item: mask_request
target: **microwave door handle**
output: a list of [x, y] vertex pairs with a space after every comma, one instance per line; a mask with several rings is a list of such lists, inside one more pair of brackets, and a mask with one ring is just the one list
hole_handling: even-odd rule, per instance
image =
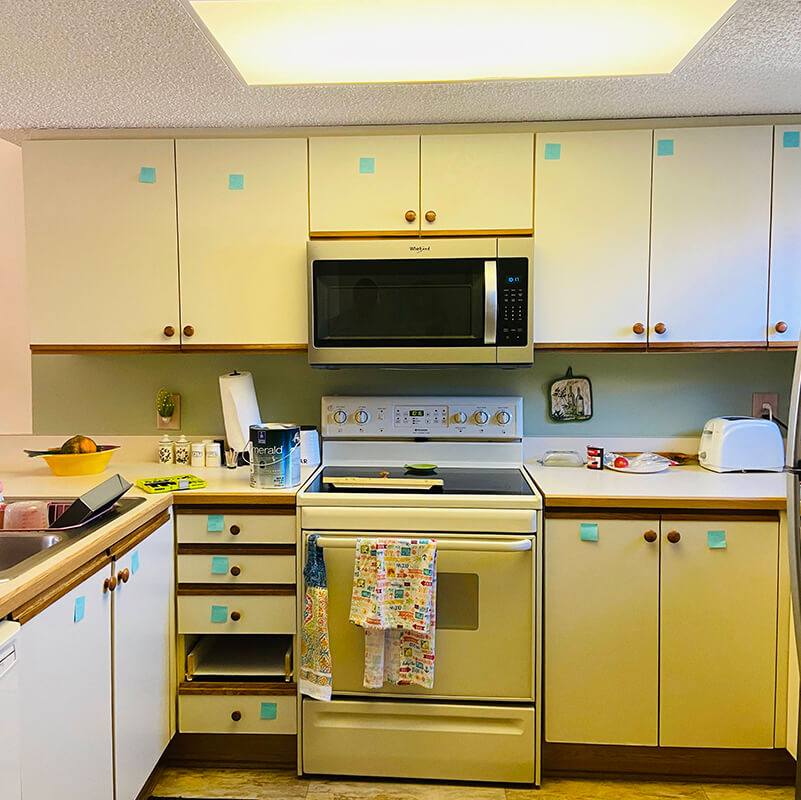
[[497, 261], [493, 260], [484, 261], [485, 298], [484, 321], [484, 345], [492, 345], [496, 344], [497, 316]]
[[[437, 543], [437, 549], [441, 551], [472, 552], [520, 552], [529, 551], [533, 548], [531, 539], [508, 540], [502, 541], [467, 540], [445, 540], [439, 539]], [[316, 543], [321, 549], [355, 549], [357, 539], [353, 537], [335, 536], [319, 536]]]

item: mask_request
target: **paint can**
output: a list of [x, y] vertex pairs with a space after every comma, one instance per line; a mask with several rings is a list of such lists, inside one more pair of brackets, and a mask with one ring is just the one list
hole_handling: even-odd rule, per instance
[[289, 488], [300, 484], [300, 427], [294, 424], [280, 423], [264, 423], [249, 426], [250, 474], [250, 484], [252, 488], [264, 489]]

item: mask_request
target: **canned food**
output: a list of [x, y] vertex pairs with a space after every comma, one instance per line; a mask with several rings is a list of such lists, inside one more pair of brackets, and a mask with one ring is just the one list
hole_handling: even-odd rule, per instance
[[590, 469], [595, 469], [599, 470], [603, 469], [604, 465], [603, 461], [604, 457], [604, 448], [587, 446], [587, 467]]

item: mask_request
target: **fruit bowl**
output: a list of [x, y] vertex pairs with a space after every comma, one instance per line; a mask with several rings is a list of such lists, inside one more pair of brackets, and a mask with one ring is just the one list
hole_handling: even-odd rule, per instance
[[50, 455], [42, 453], [42, 457], [46, 462], [55, 476], [80, 476], [97, 474], [105, 470], [115, 450], [120, 448], [111, 444], [104, 446], [98, 446], [97, 452], [88, 453], [66, 454], [56, 452]]

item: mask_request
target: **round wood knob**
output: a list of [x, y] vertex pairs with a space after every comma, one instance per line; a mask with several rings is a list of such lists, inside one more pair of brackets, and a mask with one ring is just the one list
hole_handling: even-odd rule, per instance
[[126, 568], [117, 573], [117, 580], [123, 583], [127, 583], [130, 577], [130, 573], [128, 568]]
[[788, 327], [787, 323], [783, 321], [778, 321], [774, 327], [777, 333], [784, 333], [787, 331]]
[[194, 334], [194, 327], [190, 325], [186, 325], [183, 329], [183, 334], [187, 337], [192, 337]]
[[239, 526], [235, 524], [234, 524], [229, 527], [230, 534], [235, 536], [239, 534], [241, 530]]
[[237, 722], [241, 720], [242, 716], [241, 712], [237, 710], [236, 710], [231, 713], [231, 719], [235, 722]]
[[173, 337], [175, 334], [175, 329], [173, 326], [169, 325], [164, 327], [163, 332], [164, 336], [169, 337]]
[[239, 621], [241, 618], [241, 612], [234, 610], [236, 611], [232, 611], [230, 616], [232, 621]]
[[241, 574], [241, 570], [240, 566], [236, 565], [233, 565], [230, 570], [230, 574], [234, 576], [238, 576]]
[[417, 217], [416, 211], [412, 210], [407, 210], [404, 215], [406, 220], [411, 223], [415, 221]]
[[681, 538], [680, 532], [674, 530], [667, 533], [667, 539], [670, 543], [674, 544], [679, 542]]
[[437, 216], [435, 211], [431, 210], [430, 210], [425, 213], [425, 219], [430, 223], [434, 222], [435, 221]]
[[657, 533], [653, 530], [647, 530], [643, 535], [644, 540], [647, 542], [652, 543], [656, 541], [658, 537], [657, 538]]
[[654, 330], [657, 334], [661, 335], [665, 333], [667, 329], [664, 323], [659, 322], [654, 326]]
[[645, 331], [645, 327], [642, 323], [638, 322], [633, 325], [632, 329], [635, 334], [643, 334]]
[[117, 583], [116, 577], [112, 576], [105, 579], [103, 585], [103, 593], [112, 592], [116, 589]]

